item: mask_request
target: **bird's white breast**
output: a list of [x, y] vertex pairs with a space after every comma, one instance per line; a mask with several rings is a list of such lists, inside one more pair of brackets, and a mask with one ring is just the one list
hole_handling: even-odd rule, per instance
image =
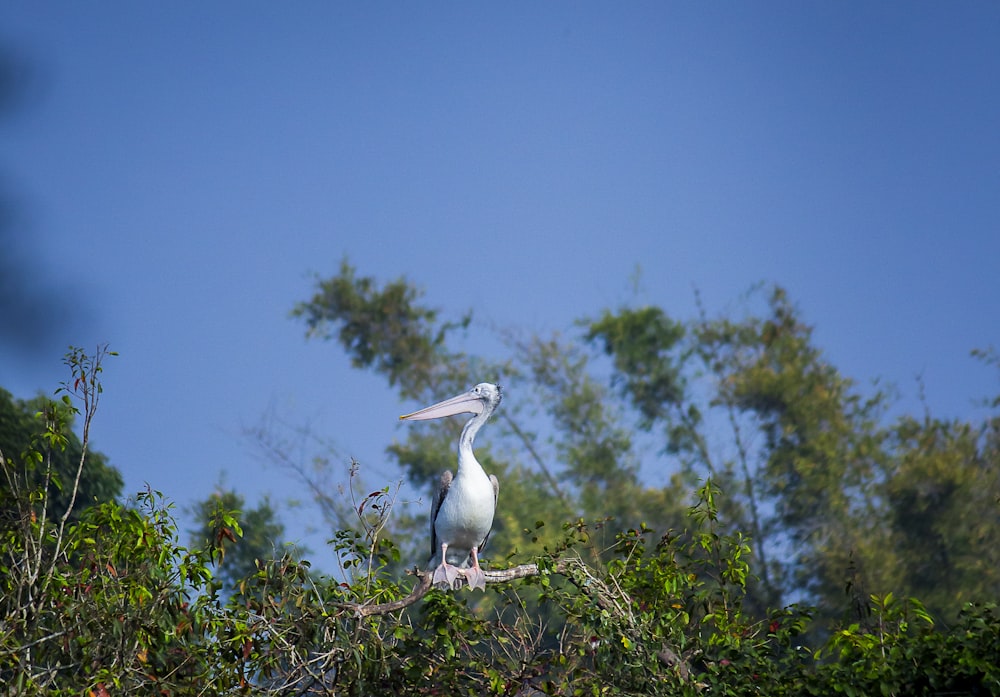
[[445, 498], [442, 502], [435, 523], [435, 530], [439, 541], [449, 544], [448, 555], [450, 563], [460, 563], [465, 561], [473, 546], [479, 547], [492, 527], [495, 505], [495, 496], [491, 481], [481, 469], [477, 472], [459, 471], [452, 483]]

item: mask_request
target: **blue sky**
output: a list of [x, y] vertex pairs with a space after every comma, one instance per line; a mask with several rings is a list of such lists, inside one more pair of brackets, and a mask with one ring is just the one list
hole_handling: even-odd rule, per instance
[[[242, 432], [270, 412], [333, 441], [339, 454], [392, 477], [383, 454], [405, 406], [378, 378], [351, 370], [334, 345], [307, 341], [287, 312], [311, 292], [313, 274], [331, 275], [345, 255], [364, 273], [388, 279], [404, 275], [425, 289], [428, 301], [449, 313], [476, 310], [470, 345], [496, 346], [490, 326], [573, 331], [572, 320], [638, 298], [684, 319], [693, 313], [695, 287], [712, 313], [730, 308], [758, 280], [786, 286], [832, 362], [863, 385], [877, 377], [898, 384], [905, 408], [917, 409], [915, 375], [922, 375], [929, 404], [940, 415], [975, 419], [974, 400], [1000, 391], [996, 374], [969, 358], [970, 349], [1000, 344], [1000, 4], [982, 2], [563, 3], [486, 5], [419, 3], [17, 3], [0, 6], [0, 45], [28, 69], [20, 105], [0, 122], [0, 183], [14, 213], [6, 268], [31, 269], [21, 280], [31, 294], [60, 298], [52, 332], [27, 350], [10, 335], [0, 345], [0, 385], [24, 398], [59, 384], [65, 345], [107, 342], [122, 355], [106, 363], [106, 393], [94, 429], [94, 442], [124, 474], [130, 493], [148, 482], [182, 506], [210, 492], [222, 474], [252, 500], [269, 490], [279, 499], [301, 492], [285, 473], [263, 464]], [[294, 539], [309, 515], [288, 512], [289, 535]], [[631, 280], [641, 267], [638, 296]]]

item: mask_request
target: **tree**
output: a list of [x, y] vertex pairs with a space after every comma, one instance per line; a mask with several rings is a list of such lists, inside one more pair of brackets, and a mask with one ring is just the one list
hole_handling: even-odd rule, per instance
[[[178, 542], [176, 524], [157, 492], [141, 492], [131, 507], [113, 500], [82, 511], [77, 520], [51, 515], [48, 488], [12, 488], [10, 524], [0, 538], [0, 682], [10, 695], [257, 694], [290, 697], [351, 694], [632, 695], [1000, 694], [1000, 615], [996, 603], [964, 603], [952, 624], [940, 625], [918, 600], [881, 592], [859, 597], [859, 617], [818, 642], [811, 610], [793, 606], [756, 611], [752, 606], [750, 540], [728, 520], [733, 505], [712, 477], [695, 488], [692, 505], [682, 509], [677, 528], [660, 533], [643, 524], [613, 532], [610, 520], [567, 520], [547, 550], [487, 569], [487, 605], [480, 594], [432, 590], [429, 573], [416, 571], [414, 583], [399, 572], [399, 550], [386, 531], [395, 498], [389, 486], [352, 500], [358, 528], [335, 531], [333, 547], [351, 573], [342, 579], [310, 573], [309, 566], [287, 555], [255, 564], [229, 594], [210, 567], [243, 530], [230, 505], [240, 503], [238, 495], [219, 495], [213, 514], [213, 535], [188, 549]], [[585, 432], [622, 453], [615, 412], [585, 411], [583, 419], [572, 402], [551, 407], [566, 434], [552, 438], [575, 473], [554, 483], [566, 494], [615, 487], [588, 463], [604, 463], [609, 448], [572, 447], [574, 434]], [[949, 468], [940, 453], [973, 452], [986, 463], [997, 453], [996, 419], [973, 441], [950, 425], [909, 424], [919, 433], [938, 431], [936, 438], [907, 441], [899, 449], [912, 455], [912, 469]], [[73, 375], [62, 405], [83, 415], [82, 451], [86, 453], [100, 389], [101, 357], [72, 352], [68, 359]], [[585, 402], [597, 387], [571, 371], [577, 359], [555, 362], [555, 373], [580, 377], [580, 385], [558, 389]], [[57, 449], [66, 446], [65, 419], [48, 421], [41, 440]], [[23, 460], [46, 461], [40, 450], [28, 444]], [[961, 490], [963, 476], [932, 476], [931, 481], [954, 481]], [[16, 476], [12, 458], [4, 458], [4, 476]], [[899, 499], [912, 506], [914, 496], [903, 488]], [[712, 460], [717, 472], [727, 473], [724, 460]], [[651, 430], [668, 410], [646, 420]], [[534, 595], [546, 612], [526, 602]], [[959, 513], [945, 505], [944, 520]], [[646, 485], [626, 480], [625, 490]], [[263, 531], [275, 522], [265, 513]]]
[[920, 597], [935, 613], [943, 615], [958, 601], [968, 601], [997, 595], [1000, 591], [1000, 492], [995, 444], [996, 421], [982, 429], [954, 421], [945, 422], [928, 417], [922, 420], [904, 417], [893, 428], [895, 455], [883, 489], [888, 509], [889, 542], [899, 561], [897, 587], [902, 592]]
[[[649, 325], [636, 311], [625, 309], [591, 325], [591, 338], [602, 339], [617, 368], [612, 378], [622, 384], [623, 394], [641, 414], [640, 428], [662, 428], [667, 450], [676, 454], [681, 471], [696, 478], [713, 477], [727, 493], [726, 518], [733, 529], [750, 531], [755, 551], [760, 607], [782, 603], [784, 598], [805, 596], [830, 611], [844, 604], [842, 590], [850, 559], [863, 560], [870, 573], [879, 571], [877, 562], [867, 563], [885, 554], [872, 535], [874, 497], [883, 437], [878, 420], [886, 405], [882, 392], [866, 398], [826, 360], [811, 341], [811, 328], [804, 324], [780, 287], [769, 296], [767, 315], [711, 320], [704, 314], [689, 322], [682, 341], [680, 330], [659, 331], [660, 338], [638, 358], [633, 355], [645, 345], [630, 338], [629, 327]], [[650, 343], [647, 330], [642, 341]]]
[[285, 529], [266, 496], [255, 508], [245, 510], [245, 498], [233, 490], [215, 492], [206, 499], [195, 504], [191, 511], [198, 527], [191, 535], [192, 547], [219, 550], [215, 563], [216, 576], [225, 588], [232, 589], [243, 579], [252, 576], [260, 565], [268, 561], [281, 558], [290, 552], [283, 541]]
[[[49, 499], [52, 512], [59, 517], [68, 510], [79, 463], [84, 456], [83, 444], [73, 431], [74, 415], [66, 410], [64, 405], [41, 396], [28, 401], [15, 399], [8, 391], [0, 389], [0, 449], [9, 459], [9, 466], [14, 467], [14, 463], [26, 449], [34, 445], [45, 462], [50, 462], [53, 484]], [[120, 472], [109, 464], [106, 456], [96, 451], [88, 451], [86, 458], [87, 465], [82, 469], [76, 496], [79, 505], [71, 515], [76, 518], [83, 507], [111, 501], [121, 495], [123, 482]], [[27, 461], [15, 482], [18, 489], [32, 489], [42, 485], [48, 472], [35, 461]], [[65, 443], [60, 447], [44, 437], [48, 428], [58, 428], [65, 436]], [[9, 498], [13, 493], [11, 480], [0, 480], [0, 496]]]
[[[726, 492], [719, 500], [720, 524], [728, 533], [747, 532], [754, 554], [748, 606], [760, 615], [793, 599], [814, 603], [825, 624], [849, 619], [870, 592], [942, 590], [931, 606], [942, 613], [960, 598], [990, 598], [1000, 576], [1000, 558], [991, 533], [1000, 498], [995, 447], [988, 447], [994, 427], [886, 418], [892, 399], [886, 391], [862, 392], [854, 381], [840, 374], [813, 342], [812, 331], [782, 288], [771, 288], [760, 311], [715, 319], [702, 312], [683, 322], [656, 306], [625, 307], [580, 321], [577, 336], [524, 336], [513, 330], [501, 333], [509, 354], [500, 360], [451, 350], [452, 341], [469, 330], [471, 314], [447, 322], [440, 311], [420, 304], [420, 291], [402, 278], [382, 286], [344, 261], [337, 276], [319, 282], [316, 294], [292, 312], [308, 325], [308, 336], [338, 341], [357, 367], [382, 373], [403, 398], [429, 402], [498, 373], [517, 381], [516, 399], [508, 400], [482, 457], [501, 479], [500, 519], [490, 544], [496, 558], [552, 549], [556, 531], [530, 528], [542, 510], [550, 520], [604, 520], [608, 536], [644, 524], [663, 533], [683, 527], [684, 505], [708, 477]], [[450, 467], [457, 425], [444, 423], [388, 448], [414, 485], [429, 488], [440, 471]], [[920, 569], [952, 569], [940, 563], [944, 549], [960, 549], [965, 571], [948, 571], [948, 584]], [[925, 492], [930, 487], [950, 502], [946, 509], [914, 504], [916, 492]], [[972, 525], [959, 501], [976, 500], [982, 526]], [[922, 525], [910, 524], [918, 511]]]

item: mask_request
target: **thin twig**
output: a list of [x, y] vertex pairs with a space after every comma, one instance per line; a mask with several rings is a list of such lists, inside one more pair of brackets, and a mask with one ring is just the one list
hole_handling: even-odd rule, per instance
[[566, 508], [572, 510], [572, 507], [568, 498], [559, 485], [556, 478], [546, 465], [543, 459], [537, 451], [532, 441], [522, 430], [512, 416], [503, 411], [499, 416], [508, 425], [511, 430], [520, 440], [546, 479], [552, 491]]

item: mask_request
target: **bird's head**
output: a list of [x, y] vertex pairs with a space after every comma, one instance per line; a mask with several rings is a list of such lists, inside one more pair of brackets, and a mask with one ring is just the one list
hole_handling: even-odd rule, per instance
[[413, 421], [434, 419], [464, 413], [480, 414], [493, 412], [502, 400], [502, 390], [500, 386], [495, 384], [485, 382], [478, 384], [469, 391], [400, 417], [401, 420]]

